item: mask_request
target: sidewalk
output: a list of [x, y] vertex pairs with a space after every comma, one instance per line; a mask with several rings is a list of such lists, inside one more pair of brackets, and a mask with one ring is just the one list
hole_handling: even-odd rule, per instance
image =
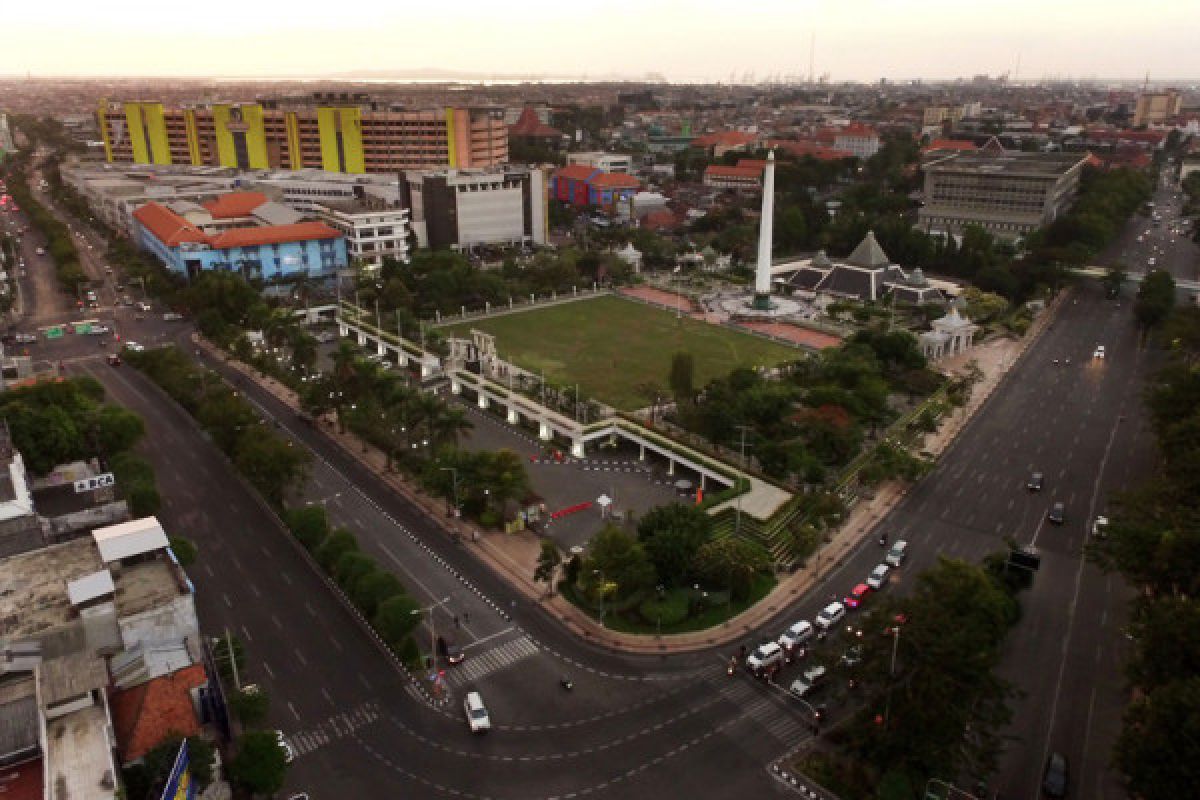
[[[681, 653], [707, 649], [737, 641], [773, 618], [780, 610], [803, 595], [844, 560], [906, 494], [908, 487], [897, 482], [882, 485], [870, 498], [855, 505], [845, 523], [802, 569], [781, 578], [770, 594], [754, 606], [717, 627], [689, 633], [658, 635], [637, 635], [612, 631], [557, 594], [547, 597], [545, 585], [533, 580], [541, 540], [529, 530], [513, 534], [485, 531], [462, 519], [456, 522], [446, 519], [443, 501], [420, 493], [397, 473], [386, 471], [386, 456], [351, 433], [339, 433], [334, 422], [322, 418], [319, 428], [346, 452], [375, 472], [380, 479], [427, 513], [448, 536], [455, 532], [464, 533], [465, 550], [507, 581], [512, 588], [542, 608], [575, 635], [619, 652], [649, 654]], [[983, 374], [964, 407], [953, 412], [937, 431], [926, 436], [925, 449], [936, 457], [945, 451], [1006, 377], [1014, 364], [1043, 332], [1069, 292], [1064, 292], [1040, 315], [1022, 339], [995, 339], [940, 364], [943, 370], [953, 374], [965, 371], [973, 360]], [[298, 398], [288, 387], [232, 358], [198, 336], [192, 337], [195, 344], [262, 387], [292, 409], [299, 411]]]

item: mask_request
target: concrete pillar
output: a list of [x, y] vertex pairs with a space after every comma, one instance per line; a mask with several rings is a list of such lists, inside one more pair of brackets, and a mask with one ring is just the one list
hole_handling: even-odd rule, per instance
[[667, 476], [674, 476], [675, 472], [675, 463], [673, 459], [669, 457], [668, 461], [668, 465]]
[[356, 337], [357, 344], [361, 347], [367, 345], [367, 340], [365, 335], [361, 332], [357, 332]]
[[706, 488], [706, 473], [700, 473], [700, 477], [699, 488], [702, 489]]
[[407, 354], [403, 349], [399, 349], [397, 352], [398, 361], [397, 362], [399, 366], [404, 367], [408, 367], [409, 358]]
[[344, 338], [349, 334], [349, 329], [346, 325], [339, 322], [338, 325], [339, 337]]
[[462, 387], [461, 382], [456, 379], [451, 378], [451, 391], [452, 395], [460, 395], [462, 392]]
[[489, 401], [487, 395], [481, 391], [478, 395], [477, 403], [479, 409], [484, 410], [488, 409]]
[[548, 441], [552, 439], [552, 432], [549, 426], [546, 422], [542, 421], [539, 424], [539, 438], [543, 441]]
[[507, 410], [506, 419], [509, 424], [516, 425], [519, 423], [519, 416], [515, 407], [509, 406]]
[[382, 338], [376, 340], [376, 344], [377, 354], [381, 356], [387, 356], [387, 348], [382, 339]]
[[422, 379], [426, 379], [432, 376], [434, 371], [432, 366], [428, 364], [423, 362], [421, 365], [420, 373]]
[[571, 448], [571, 456], [578, 459], [583, 459], [585, 456], [585, 447], [583, 439], [577, 439], [573, 441]]
[[639, 458], [638, 456], [639, 461], [645, 461], [645, 444], [641, 444], [639, 447]]

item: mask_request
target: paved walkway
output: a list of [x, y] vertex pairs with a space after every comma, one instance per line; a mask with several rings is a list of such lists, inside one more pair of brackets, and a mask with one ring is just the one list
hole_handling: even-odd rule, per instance
[[[321, 430], [350, 454], [375, 471], [382, 480], [422, 509], [450, 535], [455, 524], [474, 546], [463, 548], [508, 581], [512, 588], [540, 605], [574, 634], [618, 651], [633, 653], [669, 653], [702, 650], [739, 640], [774, 617], [784, 607], [799, 598], [831, 570], [837, 567], [894, 507], [908, 490], [900, 483], [884, 484], [868, 499], [855, 505], [842, 529], [801, 569], [780, 579], [774, 590], [760, 603], [719, 626], [704, 631], [656, 636], [625, 634], [609, 630], [559, 595], [547, 596], [545, 585], [532, 580], [541, 542], [531, 531], [509, 534], [484, 531], [466, 521], [452, 522], [444, 518], [444, 502], [419, 493], [397, 474], [386, 471], [386, 455], [349, 433], [340, 434], [331, 420], [322, 420]], [[999, 338], [938, 365], [952, 374], [966, 370], [973, 361], [983, 374], [965, 407], [954, 412], [938, 431], [927, 436], [925, 450], [936, 456], [942, 453], [1006, 377], [1014, 363], [1040, 335], [1070, 292], [1063, 292], [1035, 321], [1027, 335], [1020, 339]], [[293, 408], [299, 409], [298, 397], [287, 387], [236, 361], [197, 337], [197, 344], [228, 363]]]

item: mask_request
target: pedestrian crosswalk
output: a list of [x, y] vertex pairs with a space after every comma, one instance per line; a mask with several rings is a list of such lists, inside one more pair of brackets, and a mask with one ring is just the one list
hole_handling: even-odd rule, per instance
[[446, 681], [452, 688], [463, 686], [520, 661], [539, 652], [535, 643], [527, 636], [522, 636], [480, 653], [470, 653], [464, 663], [452, 670], [447, 671]]
[[794, 746], [802, 736], [807, 735], [806, 727], [797, 709], [790, 709], [780, 703], [781, 698], [786, 704], [786, 698], [772, 696], [774, 689], [756, 685], [737, 676], [726, 681], [718, 693], [741, 709], [739, 725], [751, 726], [764, 730], [781, 743], [789, 747]]
[[331, 716], [313, 728], [296, 732], [286, 737], [293, 751], [297, 757], [314, 751], [336, 739], [346, 736], [378, 719], [381, 715], [376, 701], [367, 701], [351, 709]]

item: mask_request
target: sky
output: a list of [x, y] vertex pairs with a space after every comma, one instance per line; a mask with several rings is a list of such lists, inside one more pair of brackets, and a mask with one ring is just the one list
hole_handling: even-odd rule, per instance
[[1066, 78], [1200, 80], [1200, 0], [749, 0], [610, 0], [589, 3], [572, 0], [452, 0], [443, 4], [421, 0], [183, 0], [86, 0], [5, 3], [0, 75], [319, 77], [341, 73], [438, 69], [476, 74], [598, 78], [617, 75], [636, 79], [654, 73], [673, 81], [761, 80], [776, 76], [806, 77], [812, 40], [815, 74], [829, 73], [831, 80], [942, 79], [1008, 72], [1014, 79]]

